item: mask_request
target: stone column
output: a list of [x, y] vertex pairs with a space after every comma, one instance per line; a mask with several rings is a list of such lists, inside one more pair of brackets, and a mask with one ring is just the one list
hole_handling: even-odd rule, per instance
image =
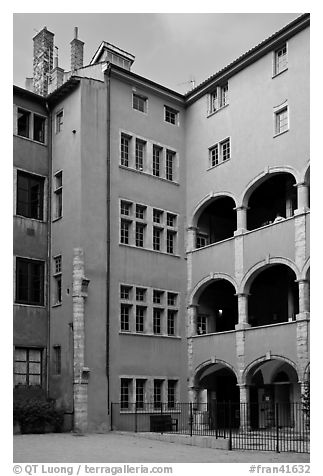
[[73, 369], [74, 373], [73, 384], [74, 412], [74, 431], [83, 433], [87, 430], [88, 418], [88, 395], [87, 391], [88, 379], [88, 369], [84, 366], [85, 354], [85, 331], [84, 308], [84, 301], [87, 294], [84, 289], [84, 282], [88, 282], [84, 276], [84, 254], [81, 248], [74, 248], [73, 271], [73, 342], [74, 346], [73, 363]]
[[238, 323], [235, 327], [237, 330], [246, 328], [251, 327], [249, 323], [248, 322], [248, 298], [249, 294], [247, 293], [238, 293], [236, 295], [238, 299]]
[[298, 212], [304, 212], [309, 210], [309, 186], [306, 182], [302, 182], [297, 184], [297, 190], [298, 208]]
[[240, 430], [249, 430], [250, 428], [250, 418], [249, 397], [249, 386], [245, 384], [241, 384], [239, 385], [240, 395]]
[[297, 319], [304, 319], [309, 318], [310, 308], [310, 284], [309, 280], [303, 279], [302, 279], [298, 281], [299, 293], [299, 314], [297, 315]]
[[196, 248], [196, 244], [197, 228], [193, 226], [191, 226], [187, 228], [187, 244], [186, 251], [189, 252]]
[[188, 392], [189, 402], [196, 403], [197, 399], [197, 394], [195, 386], [194, 377], [194, 367], [193, 344], [193, 340], [192, 336], [196, 334], [196, 326], [197, 310], [197, 306], [192, 304], [192, 305], [188, 306], [187, 311], [187, 326], [188, 348], [188, 372], [189, 378], [188, 387]]
[[242, 206], [235, 208], [237, 215], [237, 229], [234, 233], [234, 235], [241, 234], [243, 234], [247, 229], [247, 213], [248, 207]]

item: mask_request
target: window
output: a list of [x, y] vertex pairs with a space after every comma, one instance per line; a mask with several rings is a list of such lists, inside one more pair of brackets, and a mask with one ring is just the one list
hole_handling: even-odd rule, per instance
[[144, 407], [145, 386], [146, 380], [142, 379], [136, 379], [136, 408], [139, 409], [143, 409]]
[[162, 388], [163, 380], [156, 379], [155, 381], [154, 379], [154, 395], [153, 393], [154, 408], [160, 408], [162, 404]]
[[176, 293], [168, 292], [167, 295], [167, 302], [168, 306], [176, 306], [177, 302], [177, 300], [178, 294]]
[[130, 329], [130, 306], [126, 304], [121, 304], [121, 331], [129, 331]]
[[146, 310], [144, 307], [136, 306], [136, 332], [142, 333], [143, 331], [144, 333], [144, 326], [145, 314]]
[[209, 95], [209, 100], [208, 113], [211, 114], [215, 112], [228, 104], [228, 83], [223, 84], [223, 85], [215, 87], [215, 88]]
[[137, 203], [136, 208], [136, 218], [139, 219], [143, 220], [145, 218], [145, 214], [147, 207], [142, 205], [138, 205]]
[[274, 56], [274, 75], [276, 75], [287, 69], [288, 65], [287, 46], [286, 42], [284, 45], [275, 51]]
[[140, 223], [136, 223], [136, 228], [135, 243], [137, 247], [144, 247], [144, 236], [145, 224]]
[[54, 304], [61, 304], [62, 300], [62, 259], [61, 255], [54, 257], [54, 279], [55, 283], [54, 292]]
[[161, 332], [161, 325], [162, 313], [162, 309], [156, 308], [154, 308], [153, 311], [153, 333], [156, 334], [160, 334]]
[[230, 159], [231, 157], [231, 149], [230, 138], [228, 138], [214, 145], [213, 147], [209, 148], [209, 165], [210, 167], [214, 167]]
[[131, 294], [132, 288], [131, 286], [121, 285], [120, 286], [120, 298], [124, 300], [130, 300], [131, 298]]
[[154, 145], [153, 146], [153, 175], [157, 177], [161, 176], [160, 175], [161, 158], [162, 148], [158, 146]]
[[34, 114], [33, 117], [33, 140], [43, 143], [45, 142], [45, 117]]
[[124, 134], [121, 134], [121, 165], [126, 166], [124, 167], [129, 167], [129, 148], [131, 137], [128, 136]]
[[219, 88], [220, 90], [220, 101], [219, 106], [220, 108], [226, 106], [228, 102], [228, 83], [225, 84]]
[[54, 218], [57, 219], [62, 217], [62, 194], [63, 188], [62, 175], [62, 171], [60, 171], [55, 174], [54, 179]]
[[136, 139], [135, 158], [135, 166], [137, 170], [142, 171], [143, 171], [144, 165], [144, 158], [145, 146], [145, 142], [141, 140], [137, 139]]
[[136, 301], [143, 302], [146, 300], [146, 288], [136, 288]]
[[171, 213], [167, 213], [167, 226], [170, 227], [175, 227], [176, 225], [176, 215], [175, 215]]
[[161, 304], [163, 299], [164, 291], [157, 290], [153, 290], [153, 303], [157, 304]]
[[168, 380], [167, 396], [168, 408], [174, 408], [176, 403], [176, 395], [177, 381], [175, 380]]
[[196, 247], [199, 248], [203, 247], [208, 245], [208, 235], [206, 234], [201, 233], [197, 233], [196, 238]]
[[169, 124], [177, 125], [178, 121], [178, 111], [174, 109], [167, 106], [165, 106], [164, 113], [165, 111], [165, 115], [164, 117], [166, 122], [171, 123]]
[[227, 139], [220, 143], [220, 148], [222, 160], [223, 161], [230, 159], [230, 139]]
[[166, 245], [167, 253], [172, 254], [176, 253], [175, 252], [175, 246], [176, 236], [176, 232], [175, 232], [168, 230], [167, 231], [167, 241]]
[[153, 221], [154, 223], [158, 223], [158, 224], [162, 223], [163, 210], [162, 212], [162, 210], [154, 209], [153, 210]]
[[60, 133], [62, 131], [63, 127], [63, 122], [64, 114], [63, 109], [56, 114], [56, 133]]
[[130, 402], [130, 395], [131, 379], [123, 378], [121, 379], [120, 398], [120, 404], [121, 410], [125, 410], [129, 408]]
[[18, 171], [17, 174], [17, 206], [16, 210], [18, 215], [39, 220], [43, 220], [43, 208], [44, 186], [44, 178]]
[[54, 374], [59, 375], [61, 374], [61, 346], [57, 345], [56, 344], [53, 348], [53, 356], [54, 370]]
[[132, 204], [130, 202], [124, 201], [122, 200], [120, 203], [120, 213], [123, 215], [129, 216], [131, 214], [131, 210]]
[[16, 302], [18, 303], [36, 305], [44, 305], [44, 262], [22, 258], [16, 258]]
[[30, 123], [31, 113], [20, 108], [18, 108], [17, 130], [17, 135], [28, 138], [30, 137]]
[[147, 98], [136, 94], [133, 94], [133, 109], [135, 109], [141, 112], [147, 112]]
[[40, 349], [24, 348], [18, 348], [18, 346], [15, 350], [14, 377], [14, 382], [15, 386], [21, 385], [32, 386], [41, 386], [42, 380], [42, 352]]
[[175, 310], [168, 309], [167, 314], [167, 334], [171, 336], [174, 336], [176, 333], [176, 319], [177, 311]]
[[173, 181], [174, 163], [175, 156], [175, 152], [168, 150], [166, 152], [166, 179], [172, 181]]
[[288, 130], [289, 128], [288, 108], [287, 106], [274, 113], [276, 114], [275, 115], [275, 134], [277, 135], [282, 133]]
[[197, 334], [200, 335], [207, 334], [207, 316], [205, 315], [198, 315], [197, 318]]
[[163, 230], [157, 227], [153, 227], [153, 250], [157, 251], [161, 251], [161, 246], [162, 236]]
[[129, 235], [130, 227], [131, 223], [129, 221], [125, 220], [121, 220], [120, 229], [120, 243], [125, 244], [129, 244]]

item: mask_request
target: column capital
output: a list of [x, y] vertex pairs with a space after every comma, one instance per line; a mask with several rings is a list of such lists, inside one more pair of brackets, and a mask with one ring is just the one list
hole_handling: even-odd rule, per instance
[[193, 225], [188, 225], [190, 226], [187, 226], [186, 230], [189, 231], [197, 231], [198, 229], [198, 227]]
[[233, 208], [233, 210], [240, 211], [240, 210], [242, 211], [246, 211], [250, 209], [251, 208], [245, 205], [240, 205], [238, 206]]
[[250, 295], [250, 293], [244, 292], [239, 292], [233, 295], [239, 297], [237, 298], [242, 297], [249, 297]]
[[187, 309], [197, 309], [199, 307], [198, 304], [190, 303], [192, 304], [188, 304], [187, 307]]

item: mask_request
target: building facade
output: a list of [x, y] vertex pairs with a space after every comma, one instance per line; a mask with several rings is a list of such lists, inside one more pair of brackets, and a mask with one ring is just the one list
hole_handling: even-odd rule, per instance
[[[132, 72], [133, 55], [103, 41], [89, 64], [83, 67], [83, 45], [76, 30], [71, 46], [71, 71], [66, 73], [53, 58], [51, 75], [39, 73], [40, 64], [34, 58], [34, 91], [14, 87], [14, 273], [15, 283], [14, 324], [14, 395], [41, 392], [55, 399], [65, 412], [65, 427], [81, 431], [108, 430], [111, 402], [120, 402], [121, 414], [150, 401], [156, 406], [191, 401], [196, 405], [215, 402], [298, 402], [309, 377], [309, 17], [306, 13], [183, 96]], [[34, 39], [37, 53], [41, 44], [53, 44], [53, 34], [44, 28]], [[258, 414], [252, 416], [254, 426], [264, 424]]]

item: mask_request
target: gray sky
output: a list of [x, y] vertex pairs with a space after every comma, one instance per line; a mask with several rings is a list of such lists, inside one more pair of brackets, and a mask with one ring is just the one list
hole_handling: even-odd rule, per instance
[[79, 38], [85, 42], [84, 64], [88, 64], [101, 42], [107, 41], [131, 53], [136, 56], [132, 71], [177, 91], [184, 93], [190, 88], [188, 81], [193, 78], [197, 85], [226, 65], [297, 17], [302, 13], [100, 13], [15, 13], [13, 17], [13, 83], [24, 88], [26, 77], [32, 77], [33, 37], [45, 26], [55, 34], [55, 44], [58, 48], [59, 56], [59, 65], [66, 70], [70, 70], [70, 42], [73, 38], [75, 25], [79, 27]]

